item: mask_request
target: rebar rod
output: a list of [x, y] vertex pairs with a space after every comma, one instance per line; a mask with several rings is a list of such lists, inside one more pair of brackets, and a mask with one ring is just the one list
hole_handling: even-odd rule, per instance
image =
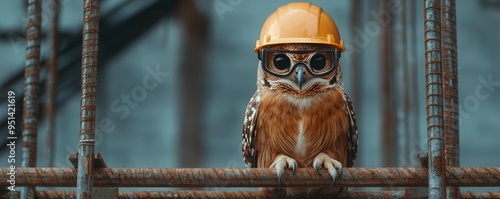
[[496, 192], [495, 191], [487, 192], [478, 192], [466, 191], [464, 192], [459, 192], [460, 194], [460, 198], [465, 199], [477, 199], [494, 198], [500, 198], [500, 191]]
[[406, 198], [405, 196], [405, 192], [403, 191], [346, 191], [348, 192], [344, 192], [340, 193], [338, 197], [335, 198], [340, 199], [355, 199], [366, 198], [373, 199], [371, 198], [382, 199], [388, 198], [393, 199], [401, 199]]
[[[340, 199], [345, 198], [343, 199], [354, 198], [362, 198], [393, 199], [404, 199], [409, 198], [407, 199], [424, 198], [428, 197], [416, 197], [410, 196], [404, 191], [348, 191], [340, 194], [338, 198]], [[463, 199], [474, 199], [495, 198], [500, 198], [500, 191], [478, 192], [467, 191], [465, 192], [459, 192], [460, 197]]]
[[[259, 191], [200, 191], [195, 190], [191, 191], [125, 191], [119, 192], [118, 198], [123, 199], [155, 199], [178, 198], [195, 198], [214, 199], [227, 198], [250, 199], [258, 199], [273, 198], [266, 195]], [[56, 199], [75, 198], [75, 191], [37, 191], [37, 199]]]
[[[410, 110], [410, 94], [412, 81], [411, 83], [410, 78], [410, 64], [408, 60], [408, 48], [409, 48], [407, 36], [407, 26], [408, 22], [407, 18], [408, 10], [407, 5], [405, 0], [401, 1], [403, 9], [402, 17], [401, 22], [402, 20], [402, 34], [401, 38], [402, 48], [402, 58], [403, 78], [405, 78], [400, 81], [404, 84], [402, 88], [403, 103], [403, 113], [404, 139], [404, 146], [405, 152], [403, 157], [409, 160], [412, 156], [412, 145], [415, 140], [412, 139], [412, 133], [410, 125], [411, 124], [410, 117], [411, 119]], [[411, 166], [408, 160], [404, 165], [397, 165], [400, 166]]]
[[[421, 138], [420, 133], [420, 119], [419, 92], [420, 84], [418, 84], [418, 61], [419, 56], [417, 52], [417, 33], [416, 29], [417, 25], [416, 18], [421, 15], [417, 15], [417, 1], [409, 1], [409, 19], [410, 27], [409, 34], [410, 32], [409, 44], [410, 42], [409, 50], [409, 54], [411, 58], [411, 74], [408, 80], [411, 85], [411, 91], [410, 104], [412, 115], [411, 123], [413, 132], [413, 135], [410, 139], [414, 142], [412, 148], [411, 146], [412, 151], [420, 151]], [[411, 155], [415, 155], [414, 153]]]
[[[442, 21], [441, 28], [443, 33], [442, 38], [443, 67], [444, 75], [443, 73], [444, 91], [444, 125], [445, 153], [445, 160], [446, 166], [459, 167], [459, 118], [458, 95], [458, 78], [457, 55], [456, 23], [455, 0], [444, 0], [442, 5]], [[449, 187], [446, 189], [448, 198], [460, 198], [460, 190], [456, 187]]]
[[406, 0], [391, 0], [388, 5], [395, 4], [399, 5], [401, 11], [392, 14], [391, 23], [393, 24], [391, 28], [392, 34], [391, 50], [392, 74], [390, 85], [393, 93], [390, 102], [394, 109], [394, 125], [396, 149], [396, 166], [403, 167], [409, 166], [407, 161], [410, 156], [409, 144], [411, 140], [408, 135], [408, 124], [407, 120], [408, 116], [409, 105], [406, 100], [407, 87], [408, 83], [406, 73], [407, 61], [406, 52], [406, 21]]
[[48, 167], [52, 167], [54, 163], [54, 159], [55, 153], [54, 149], [55, 147], [55, 121], [57, 106], [57, 93], [58, 63], [59, 43], [58, 39], [59, 35], [58, 31], [59, 15], [59, 0], [52, 0], [51, 3], [53, 7], [52, 12], [51, 21], [51, 25], [50, 38], [52, 43], [51, 56], [46, 68], [47, 74], [46, 88], [47, 94], [47, 101], [45, 109], [45, 116], [47, 124], [46, 130], [47, 134], [46, 140], [45, 155], [48, 160]]
[[429, 198], [446, 198], [445, 164], [444, 157], [444, 132], [443, 109], [443, 85], [441, 51], [441, 4], [440, 0], [425, 0], [425, 24], [424, 28], [425, 44], [425, 56], [426, 78], [426, 100], [428, 143], [429, 161]]
[[[252, 169], [242, 168], [137, 168], [103, 168], [94, 170], [94, 185], [98, 187], [281, 187], [275, 171], [267, 168], [258, 168]], [[405, 168], [394, 167], [390, 168], [344, 168], [341, 176], [336, 182], [336, 186], [357, 187], [422, 187], [428, 185], [427, 177], [428, 172], [427, 168]], [[76, 186], [77, 170], [73, 168], [18, 168], [16, 172], [16, 186], [30, 186], [61, 187]], [[469, 168], [457, 167], [447, 168], [444, 178], [446, 178], [450, 186], [500, 186], [500, 167]], [[320, 170], [321, 176], [312, 168], [300, 168], [293, 177], [290, 171], [286, 171], [283, 178], [283, 183], [286, 187], [309, 186], [330, 186], [331, 179], [325, 170]], [[8, 168], [0, 168], [0, 179], [7, 179]], [[0, 181], [0, 186], [8, 186], [8, 181]]]
[[[27, 15], [26, 40], [27, 38], [25, 69], [24, 82], [24, 92], [25, 94], [23, 102], [22, 142], [23, 140], [22, 149], [22, 167], [36, 167], [37, 144], [37, 140], [39, 105], [39, 92], [40, 86], [39, 81], [40, 77], [40, 55], [41, 33], [41, 0], [28, 0]], [[27, 187], [22, 189], [21, 199], [34, 198], [35, 194], [35, 187]], [[9, 178], [1, 178], [5, 180]]]
[[[187, 190], [183, 191], [125, 191], [119, 192], [119, 199], [154, 199], [177, 198], [200, 198], [209, 199], [213, 198], [215, 199], [224, 198], [257, 199], [272, 198], [272, 196], [267, 195], [261, 191], [194, 191]], [[336, 198], [341, 199], [375, 198], [380, 199], [395, 199], [416, 198], [405, 195], [407, 194], [403, 191], [347, 191], [342, 193]], [[75, 198], [75, 191], [55, 191], [44, 190], [35, 192], [38, 199], [58, 199]], [[464, 199], [500, 198], [500, 192], [469, 192], [461, 192], [460, 195]]]
[[[207, 93], [203, 86], [208, 84], [205, 73], [208, 71], [207, 62], [207, 45], [211, 37], [209, 35], [209, 18], [202, 12], [199, 9], [196, 2], [192, 0], [183, 0], [178, 9], [179, 18], [182, 25], [183, 45], [180, 46], [181, 56], [178, 71], [179, 80], [178, 89], [184, 91], [179, 94], [178, 98], [180, 109], [180, 128], [179, 143], [191, 143], [189, 144], [181, 144], [178, 149], [179, 153], [179, 164], [183, 167], [196, 167], [201, 165], [206, 152], [204, 145], [203, 132], [203, 112], [205, 106], [204, 101], [199, 99], [206, 98]], [[192, 57], [197, 57], [197, 59], [192, 59]]]
[[84, 13], [82, 55], [81, 86], [80, 130], [79, 153], [77, 183], [77, 198], [92, 198], [93, 192], [93, 179], [94, 175], [93, 171], [95, 123], [96, 107], [96, 94], [98, 62], [98, 48], [99, 26], [99, 17], [100, 11], [99, 4], [99, 0], [84, 0]]
[[[383, 26], [380, 39], [380, 49], [379, 53], [380, 61], [380, 83], [380, 89], [382, 92], [380, 101], [381, 113], [381, 131], [380, 129], [383, 161], [383, 166], [397, 166], [396, 159], [398, 150], [397, 146], [398, 135], [396, 125], [396, 112], [393, 101], [395, 96], [393, 83], [394, 77], [394, 65], [392, 60], [393, 54], [393, 45], [394, 41], [392, 29], [394, 25], [392, 20], [388, 20], [387, 24]], [[390, 0], [381, 0], [376, 2], [382, 5], [382, 10], [389, 10]], [[392, 19], [395, 15], [389, 11], [390, 15], [388, 17]]]

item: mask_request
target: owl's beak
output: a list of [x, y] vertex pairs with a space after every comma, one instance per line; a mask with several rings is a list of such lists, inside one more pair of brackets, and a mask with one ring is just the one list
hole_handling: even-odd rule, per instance
[[304, 84], [305, 80], [305, 74], [304, 67], [306, 66], [301, 66], [304, 64], [302, 64], [297, 67], [296, 66], [296, 71], [295, 80], [297, 84], [298, 85], [300, 90], [302, 89], [302, 85]]

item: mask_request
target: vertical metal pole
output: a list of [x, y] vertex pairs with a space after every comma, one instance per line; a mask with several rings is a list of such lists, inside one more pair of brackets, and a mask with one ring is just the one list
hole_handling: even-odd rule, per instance
[[[405, 19], [405, 30], [407, 38], [405, 38], [406, 42], [406, 50], [407, 50], [405, 58], [407, 65], [405, 75], [406, 82], [405, 99], [405, 111], [408, 115], [407, 126], [408, 151], [407, 158], [414, 158], [418, 156], [417, 152], [420, 151], [420, 140], [419, 117], [419, 101], [418, 90], [419, 86], [418, 81], [418, 66], [417, 61], [418, 57], [417, 52], [417, 33], [416, 29], [417, 25], [416, 21], [417, 15], [416, 9], [417, 1], [410, 1], [408, 2], [403, 0], [404, 6], [404, 14], [403, 15]], [[409, 198], [424, 194], [427, 196], [427, 192], [423, 188], [407, 187], [405, 189], [405, 196]], [[419, 164], [410, 161], [410, 166], [416, 166]]]
[[48, 167], [52, 167], [54, 162], [55, 134], [55, 123], [57, 95], [57, 78], [59, 44], [58, 43], [58, 28], [59, 6], [59, 0], [52, 0], [51, 3], [53, 7], [53, 11], [51, 21], [51, 34], [52, 50], [50, 60], [46, 68], [47, 72], [47, 79], [46, 83], [47, 99], [46, 109], [47, 127], [47, 137], [46, 156], [48, 159]]
[[[396, 166], [397, 139], [397, 135], [395, 125], [395, 113], [393, 99], [393, 92], [392, 83], [394, 66], [392, 61], [393, 37], [392, 31], [393, 23], [391, 19], [386, 26], [382, 28], [380, 59], [381, 62], [380, 67], [380, 73], [381, 89], [383, 93], [381, 97], [382, 117], [381, 133], [382, 137], [381, 141], [383, 148], [383, 162], [385, 166]], [[389, 10], [389, 0], [381, 0], [377, 2], [382, 5], [382, 10]], [[389, 18], [393, 17], [392, 12]]]
[[[197, 99], [203, 99], [205, 95], [204, 89], [201, 89], [206, 82], [204, 76], [206, 69], [205, 61], [207, 44], [209, 36], [208, 25], [208, 18], [201, 12], [198, 9], [194, 0], [184, 0], [180, 5], [179, 10], [180, 18], [183, 28], [183, 46], [181, 50], [185, 56], [181, 59], [179, 71], [180, 80], [179, 89], [183, 91], [180, 95], [180, 105], [182, 110], [180, 114], [181, 118], [181, 126], [180, 143], [192, 143], [189, 145], [180, 145], [180, 164], [184, 167], [196, 167], [200, 166], [204, 156], [205, 151], [203, 145], [203, 124], [200, 111], [204, 110], [203, 101]], [[196, 56], [198, 59], [192, 59], [191, 56]]]
[[77, 196], [78, 199], [87, 198], [92, 198], [93, 192], [93, 173], [94, 151], [94, 146], [96, 102], [96, 93], [98, 65], [98, 44], [99, 22], [99, 0], [84, 0], [84, 7], [83, 39], [82, 54], [81, 95], [80, 122], [80, 137], [78, 153]]
[[[403, 131], [405, 136], [404, 145], [405, 152], [403, 157], [410, 159], [411, 157], [411, 153], [412, 139], [411, 140], [412, 134], [410, 126], [410, 93], [412, 81], [409, 81], [410, 75], [409, 68], [410, 70], [410, 65], [408, 61], [408, 48], [409, 48], [407, 40], [407, 10], [406, 0], [402, 0], [401, 2], [403, 9], [402, 14], [402, 30], [401, 28], [402, 34], [401, 42], [403, 47], [402, 50], [402, 56], [403, 78], [402, 82], [404, 85], [402, 90], [403, 94], [403, 114], [404, 112], [403, 119], [404, 119], [403, 123], [404, 129]], [[409, 166], [408, 163], [403, 166]]]
[[441, 53], [441, 8], [440, 0], [426, 0], [425, 3], [425, 44], [426, 78], [426, 101], [428, 141], [429, 163], [429, 198], [446, 198], [444, 152], [444, 140], [443, 101], [443, 75]]
[[[391, 99], [394, 109], [394, 129], [397, 140], [395, 140], [396, 146], [396, 166], [400, 166], [402, 167], [407, 166], [407, 158], [409, 157], [407, 147], [410, 140], [407, 135], [406, 120], [407, 116], [405, 104], [405, 97], [406, 85], [410, 82], [406, 78], [405, 74], [406, 70], [406, 47], [405, 16], [406, 12], [405, 7], [405, 0], [390, 0], [388, 8], [389, 10], [391, 5], [399, 5], [401, 11], [392, 13], [391, 22], [392, 23], [391, 30], [392, 30], [391, 37], [392, 40], [391, 45], [391, 58], [392, 62], [391, 83], [390, 81], [392, 93]], [[382, 71], [385, 73], [389, 71]]]
[[[37, 139], [38, 121], [37, 121], [39, 109], [39, 94], [40, 54], [41, 32], [41, 0], [29, 0], [27, 10], [27, 18], [28, 16], [26, 33], [27, 41], [25, 69], [25, 81], [24, 90], [25, 96], [23, 102], [23, 117], [22, 132], [23, 140], [22, 153], [23, 156], [22, 167], [36, 167], [37, 143]], [[21, 195], [21, 199], [31, 198], [35, 197], [35, 187], [23, 187]]]
[[[442, 22], [441, 27], [443, 32], [442, 41], [443, 54], [444, 88], [444, 124], [445, 152], [445, 156], [446, 166], [459, 167], [459, 118], [458, 95], [458, 78], [457, 55], [456, 25], [455, 0], [444, 0], [442, 5]], [[459, 187], [448, 187], [446, 190], [448, 198], [460, 198], [460, 191]]]
[[416, 28], [417, 24], [416, 19], [418, 15], [417, 14], [416, 9], [417, 5], [417, 1], [409, 1], [412, 3], [409, 5], [410, 25], [410, 48], [409, 53], [412, 58], [411, 64], [411, 74], [409, 80], [411, 83], [411, 89], [410, 106], [413, 112], [413, 116], [411, 120], [413, 132], [413, 136], [410, 139], [414, 141], [412, 149], [415, 150], [419, 150], [421, 142], [420, 137], [420, 124], [419, 120], [420, 116], [419, 100], [419, 95], [418, 93], [419, 89], [418, 78], [418, 66], [417, 61], [418, 57], [417, 48], [417, 33]]

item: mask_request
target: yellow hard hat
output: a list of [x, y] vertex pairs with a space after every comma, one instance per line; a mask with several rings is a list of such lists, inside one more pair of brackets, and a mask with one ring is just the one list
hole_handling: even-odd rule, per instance
[[326, 44], [338, 49], [342, 52], [345, 50], [343, 40], [340, 39], [340, 35], [336, 24], [330, 16], [326, 13], [321, 8], [310, 3], [300, 2], [295, 3], [291, 3], [280, 7], [272, 14], [266, 20], [261, 30], [260, 39], [256, 41], [256, 45], [255, 52], [257, 52], [266, 46], [275, 44], [292, 43], [305, 43]]

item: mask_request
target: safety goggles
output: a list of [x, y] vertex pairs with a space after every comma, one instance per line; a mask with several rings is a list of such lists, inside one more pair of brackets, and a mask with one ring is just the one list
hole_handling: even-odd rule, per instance
[[[258, 54], [258, 58], [261, 60], [263, 69], [268, 72], [272, 74], [280, 77], [284, 77], [288, 76], [300, 65], [305, 65], [308, 71], [314, 76], [323, 76], [328, 74], [337, 68], [339, 59], [341, 55], [339, 50], [332, 48], [315, 50], [301, 51], [294, 51], [271, 49], [267, 48], [263, 48]], [[302, 61], [294, 61], [293, 56], [301, 57]], [[306, 57], [302, 57], [300, 56], [308, 56]]]

